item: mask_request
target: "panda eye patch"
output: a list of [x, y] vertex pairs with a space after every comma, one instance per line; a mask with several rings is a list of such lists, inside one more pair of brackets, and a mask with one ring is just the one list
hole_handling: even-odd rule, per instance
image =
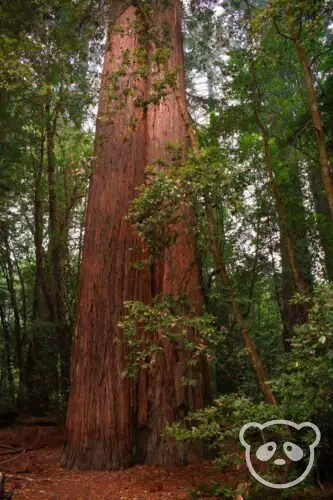
[[271, 459], [275, 452], [277, 448], [277, 447], [276, 443], [272, 441], [264, 444], [259, 447], [256, 453], [256, 457], [261, 461], [267, 461]]
[[293, 443], [289, 442], [285, 442], [283, 446], [284, 450], [284, 451], [290, 460], [295, 461], [300, 461], [304, 454], [302, 449], [297, 445]]

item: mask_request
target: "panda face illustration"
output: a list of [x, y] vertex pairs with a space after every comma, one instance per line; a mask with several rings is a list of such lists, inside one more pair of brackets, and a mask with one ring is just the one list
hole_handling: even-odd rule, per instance
[[[320, 441], [320, 430], [316, 425], [309, 422], [299, 424], [286, 420], [274, 420], [261, 424], [253, 422], [244, 425], [241, 430], [239, 435], [240, 441], [245, 448], [245, 456], [248, 468], [252, 475], [261, 483], [271, 488], [280, 489], [289, 488], [298, 484], [305, 479], [311, 470], [314, 462], [315, 455], [314, 450]], [[302, 469], [297, 479], [281, 483], [274, 483], [266, 480], [260, 474], [260, 463], [265, 463], [270, 465], [282, 472], [282, 477], [284, 476], [283, 471], [290, 467], [290, 464], [302, 464]], [[251, 445], [250, 436], [254, 431], [259, 431], [261, 437], [265, 437], [265, 443], [258, 445]], [[304, 444], [302, 447], [301, 435], [303, 431], [311, 431], [313, 438], [312, 442], [304, 448]], [[281, 431], [284, 431], [284, 439], [282, 443], [275, 436], [281, 435]]]

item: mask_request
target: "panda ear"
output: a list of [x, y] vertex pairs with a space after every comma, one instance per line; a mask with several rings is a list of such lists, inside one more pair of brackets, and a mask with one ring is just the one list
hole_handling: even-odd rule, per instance
[[254, 422], [250, 422], [252, 423], [245, 424], [242, 428], [240, 432], [239, 437], [241, 444], [246, 448], [252, 446], [252, 444], [263, 441], [262, 432], [262, 425], [258, 423]]
[[319, 444], [321, 436], [321, 434], [319, 428], [315, 425], [309, 422], [305, 422], [299, 425], [298, 437], [302, 442], [307, 444], [308, 446], [315, 447]]

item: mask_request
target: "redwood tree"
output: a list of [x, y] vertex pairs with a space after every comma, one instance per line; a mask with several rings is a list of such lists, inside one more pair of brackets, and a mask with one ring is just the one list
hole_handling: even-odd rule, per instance
[[[158, 1], [148, 6], [137, 1], [135, 6], [119, 1], [113, 3], [111, 24], [106, 47], [96, 133], [96, 157], [88, 199], [85, 237], [80, 280], [80, 289], [72, 361], [72, 382], [66, 425], [66, 442], [62, 462], [67, 467], [103, 469], [115, 469], [131, 465], [135, 460], [152, 463], [178, 463], [189, 458], [174, 445], [162, 439], [160, 434], [166, 424], [179, 418], [182, 408], [199, 408], [204, 404], [208, 388], [207, 368], [203, 363], [197, 387], [185, 389], [180, 383], [184, 358], [167, 342], [157, 368], [149, 373], [143, 372], [134, 380], [124, 377], [126, 358], [124, 343], [116, 341], [123, 336], [118, 324], [122, 317], [124, 301], [137, 300], [149, 303], [153, 295], [187, 293], [193, 306], [200, 312], [201, 296], [195, 246], [184, 227], [180, 238], [153, 267], [138, 268], [132, 264], [146, 257], [146, 252], [125, 218], [137, 186], [143, 183], [145, 165], [165, 154], [166, 141], [182, 142], [185, 155], [186, 129], [182, 114], [185, 103], [184, 79], [182, 53], [180, 1], [176, 0], [166, 5]], [[177, 81], [155, 99], [156, 81], [161, 65], [154, 66], [161, 52], [155, 37], [161, 39], [161, 33], [168, 34], [168, 57], [162, 66], [165, 81], [174, 72]]]
[[[199, 450], [189, 450], [185, 453], [174, 442], [161, 438], [161, 433], [167, 423], [177, 420], [183, 412], [202, 407], [209, 399], [209, 385], [207, 367], [204, 361], [201, 362], [200, 373], [196, 374], [198, 382], [194, 387], [184, 386], [181, 380], [184, 375], [185, 355], [179, 352], [171, 342], [166, 342], [163, 355], [157, 368], [146, 377], [143, 393], [147, 395], [147, 407], [150, 413], [141, 412], [141, 424], [146, 429], [140, 437], [139, 448], [146, 463], [157, 463], [161, 464], [182, 463], [195, 458]], [[176, 70], [177, 78], [174, 89], [169, 89], [167, 96], [156, 105], [149, 106], [147, 113], [147, 161], [149, 165], [157, 158], [167, 160], [166, 144], [179, 144], [185, 158], [188, 141], [186, 121], [184, 115], [186, 109], [183, 49], [181, 27], [181, 4], [179, 0], [172, 0], [167, 8], [163, 7], [163, 1], [154, 1], [150, 16], [144, 16], [147, 28], [169, 26], [168, 35], [163, 37], [163, 46], [170, 49], [170, 56], [163, 67], [157, 63], [155, 55], [160, 50], [159, 43], [153, 39], [148, 42], [148, 52], [150, 64], [150, 76], [148, 90], [148, 98], [153, 94], [157, 82], [163, 80], [167, 74], [171, 74]], [[191, 219], [193, 215], [190, 210], [185, 208], [181, 222], [171, 230], [179, 235], [175, 243], [165, 250], [162, 260], [154, 265], [152, 276], [152, 294], [170, 295], [186, 294], [192, 307], [200, 314], [202, 306], [199, 268], [194, 237], [190, 235]]]
[[[72, 358], [72, 375], [67, 420], [67, 435], [62, 463], [68, 467], [103, 469], [113, 469], [129, 466], [133, 461], [133, 447], [134, 419], [136, 402], [134, 382], [123, 376], [125, 366], [123, 345], [115, 342], [120, 333], [118, 325], [123, 313], [123, 301], [128, 300], [150, 300], [150, 283], [147, 271], [135, 269], [130, 265], [141, 259], [135, 236], [125, 218], [136, 187], [143, 182], [145, 159], [145, 130], [144, 109], [134, 107], [133, 100], [129, 95], [124, 107], [119, 95], [128, 87], [127, 76], [117, 76], [123, 62], [124, 55], [138, 48], [138, 36], [131, 27], [136, 20], [136, 9], [131, 5], [125, 10], [121, 2], [115, 2], [112, 11], [114, 23], [111, 27], [106, 47], [96, 133], [96, 158], [88, 198], [85, 236], [81, 270], [77, 317]], [[135, 127], [130, 128], [130, 123], [136, 119]]]

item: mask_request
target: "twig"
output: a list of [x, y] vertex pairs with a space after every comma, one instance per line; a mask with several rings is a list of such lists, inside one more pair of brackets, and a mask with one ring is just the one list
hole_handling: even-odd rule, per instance
[[275, 19], [273, 17], [273, 23], [276, 30], [279, 35], [290, 41], [294, 41], [293, 38], [281, 32], [279, 28]]
[[326, 53], [326, 51], [322, 51], [318, 53], [310, 59], [308, 66], [309, 69], [311, 69], [311, 68], [318, 58], [322, 55]]
[[15, 456], [8, 459], [0, 462], [0, 465], [11, 462], [12, 461], [22, 455], [28, 451], [28, 450], [25, 449], [23, 450], [19, 453], [15, 455]]
[[12, 449], [11, 450], [5, 451], [0, 453], [0, 456], [10, 455], [17, 454], [23, 451], [23, 449], [16, 450]]
[[310, 118], [304, 123], [303, 123], [299, 130], [290, 138], [288, 139], [287, 144], [289, 146], [299, 137], [311, 122], [311, 118]]
[[24, 481], [28, 481], [31, 482], [35, 480], [33, 478], [25, 477], [13, 474], [5, 473], [7, 479], [8, 478], [18, 480]]
[[12, 461], [23, 454], [30, 451], [33, 451], [36, 444], [40, 441], [41, 437], [42, 436], [38, 433], [36, 438], [35, 440], [30, 447], [19, 451], [15, 456], [0, 462], [0, 466], [1, 465], [5, 463], [8, 463]]

